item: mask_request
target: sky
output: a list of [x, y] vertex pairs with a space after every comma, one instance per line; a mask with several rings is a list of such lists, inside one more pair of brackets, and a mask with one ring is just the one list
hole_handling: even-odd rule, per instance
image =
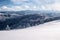
[[59, 3], [60, 5], [60, 0], [0, 0], [0, 11], [14, 11], [27, 10], [49, 10], [60, 11], [60, 7]]

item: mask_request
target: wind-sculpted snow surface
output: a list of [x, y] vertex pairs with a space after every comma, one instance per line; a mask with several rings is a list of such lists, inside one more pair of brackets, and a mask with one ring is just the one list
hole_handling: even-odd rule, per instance
[[13, 30], [7, 31], [0, 31], [0, 40], [60, 40], [60, 21], [53, 21], [51, 22], [45, 23], [40, 25], [31, 27], [24, 29]]

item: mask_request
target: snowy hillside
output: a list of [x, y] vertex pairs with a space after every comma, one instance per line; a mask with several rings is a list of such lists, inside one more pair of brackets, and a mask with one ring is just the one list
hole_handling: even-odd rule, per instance
[[23, 29], [16, 30], [6, 31], [0, 31], [0, 40], [60, 40], [60, 22], [58, 21], [51, 21], [53, 22], [44, 23], [46, 24], [41, 24], [37, 26], [27, 28]]
[[[0, 30], [7, 30], [8, 28], [9, 27], [9, 29], [12, 29], [13, 30], [13, 29], [23, 29], [23, 28], [28, 28], [29, 27], [35, 26], [40, 24], [42, 24], [47, 22], [54, 21], [54, 20], [59, 20], [60, 19], [60, 16], [56, 16], [56, 14], [53, 13], [51, 14], [51, 13], [42, 14], [42, 13], [41, 14], [37, 14], [37, 13], [36, 14], [19, 15], [19, 14], [16, 14], [14, 13], [14, 14], [0, 14]], [[9, 26], [7, 27], [7, 25]], [[32, 12], [33, 13], [33, 12]], [[55, 15], [55, 16], [54, 15]], [[6, 29], [7, 28], [7, 29]]]

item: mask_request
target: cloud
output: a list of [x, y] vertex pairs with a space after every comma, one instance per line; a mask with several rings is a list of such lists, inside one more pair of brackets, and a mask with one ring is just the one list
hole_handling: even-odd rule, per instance
[[2, 6], [1, 8], [0, 6], [0, 11], [6, 11], [7, 9], [7, 12], [9, 8], [9, 10], [11, 9], [6, 6]]
[[[0, 7], [0, 11], [20, 11], [20, 10], [54, 10], [54, 11], [60, 11], [60, 1], [59, 0], [55, 0], [55, 1], [54, 0], [35, 0], [36, 1], [32, 0], [34, 4], [28, 3], [27, 4], [23, 3], [24, 5], [18, 5], [18, 6], [17, 5], [9, 7], [5, 5], [4, 6]], [[15, 3], [15, 2], [24, 2], [24, 1], [29, 1], [29, 0], [10, 0], [13, 1]], [[54, 3], [51, 2], [50, 1], [54, 1]], [[44, 4], [44, 2], [46, 3], [47, 2], [47, 4]], [[48, 2], [50, 2], [50, 4], [48, 4]], [[34, 4], [36, 4], [35, 6]], [[41, 3], [41, 6], [40, 3]], [[37, 5], [37, 4], [39, 4]], [[31, 0], [30, 1], [31, 1]]]
[[55, 0], [10, 0], [15, 4], [22, 4], [20, 3], [24, 4], [24, 2], [27, 3], [39, 4], [50, 4], [55, 2]]
[[56, 3], [52, 4], [43, 6], [45, 7], [45, 10], [49, 10], [60, 11], [60, 3]]
[[20, 9], [20, 7], [18, 6], [9, 7], [5, 6], [2, 6], [0, 9], [0, 11], [19, 11]]
[[15, 4], [21, 4], [23, 2], [29, 1], [27, 0], [11, 0], [11, 2], [13, 2]]
[[27, 10], [37, 10], [37, 6], [31, 6], [25, 5], [23, 6], [11, 6], [13, 7], [4, 6], [0, 7], [0, 11], [16, 11]]

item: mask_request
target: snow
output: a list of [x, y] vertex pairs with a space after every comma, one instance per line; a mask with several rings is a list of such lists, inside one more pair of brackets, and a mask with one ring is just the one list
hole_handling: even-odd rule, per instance
[[23, 29], [14, 30], [8, 31], [0, 31], [0, 40], [60, 40], [60, 21], [54, 21], [50, 22], [38, 25], [38, 26], [31, 27]]

